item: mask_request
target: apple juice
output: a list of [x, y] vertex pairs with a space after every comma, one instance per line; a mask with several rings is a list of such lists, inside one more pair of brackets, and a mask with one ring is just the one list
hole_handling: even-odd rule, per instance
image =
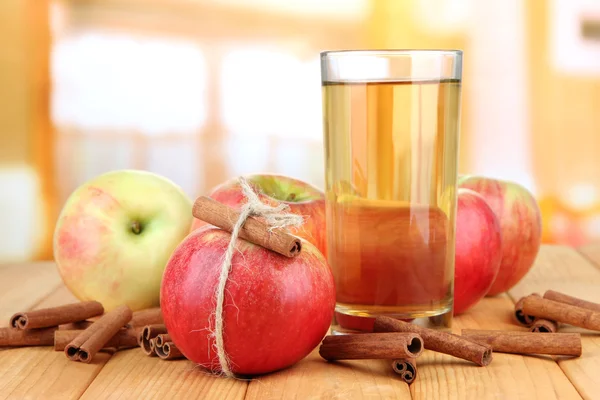
[[336, 312], [348, 315], [372, 317], [383, 314], [405, 319], [425, 318], [431, 325], [445, 327], [450, 326], [453, 293], [457, 159], [459, 106], [461, 85], [458, 80], [433, 81], [323, 82], [324, 132], [326, 175], [327, 253], [336, 283]]

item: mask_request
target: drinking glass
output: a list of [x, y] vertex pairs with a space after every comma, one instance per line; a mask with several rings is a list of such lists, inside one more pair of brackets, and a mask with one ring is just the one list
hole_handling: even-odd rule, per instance
[[336, 315], [339, 330], [359, 330], [368, 326], [375, 316], [382, 315], [412, 321], [426, 327], [446, 329], [451, 327], [453, 300], [457, 162], [461, 93], [462, 67], [462, 50], [346, 50], [321, 52], [321, 71], [324, 123], [327, 237], [327, 256], [335, 279], [337, 300]]

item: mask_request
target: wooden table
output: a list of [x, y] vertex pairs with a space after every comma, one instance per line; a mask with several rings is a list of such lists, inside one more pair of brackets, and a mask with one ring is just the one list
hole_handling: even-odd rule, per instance
[[[315, 352], [291, 368], [249, 381], [227, 379], [210, 376], [187, 360], [165, 361], [144, 356], [139, 349], [124, 350], [112, 355], [101, 352], [90, 365], [68, 361], [62, 352], [56, 352], [48, 346], [0, 350], [0, 399], [75, 399], [236, 399], [448, 399], [557, 399], [600, 398], [600, 334], [583, 331], [583, 356], [579, 358], [564, 358], [544, 356], [525, 356], [495, 353], [493, 361], [488, 367], [480, 367], [449, 356], [427, 351], [418, 359], [418, 378], [410, 387], [399, 380], [385, 360], [326, 363]], [[498, 329], [515, 329], [511, 314], [515, 300], [526, 294], [553, 289], [600, 303], [600, 244], [579, 249], [556, 246], [543, 246], [535, 266], [525, 279], [507, 294], [485, 299], [467, 313], [456, 318], [453, 329], [457, 332], [462, 328]], [[0, 323], [5, 325], [12, 314], [17, 311], [55, 306], [76, 300], [63, 285], [52, 263], [0, 266]]]

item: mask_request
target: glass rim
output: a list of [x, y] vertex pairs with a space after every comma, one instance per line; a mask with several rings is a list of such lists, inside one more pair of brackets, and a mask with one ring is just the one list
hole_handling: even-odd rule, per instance
[[462, 56], [464, 50], [456, 49], [410, 49], [354, 49], [332, 50], [328, 50], [320, 52], [321, 58], [326, 58], [332, 56], [406, 56], [421, 55], [458, 56]]

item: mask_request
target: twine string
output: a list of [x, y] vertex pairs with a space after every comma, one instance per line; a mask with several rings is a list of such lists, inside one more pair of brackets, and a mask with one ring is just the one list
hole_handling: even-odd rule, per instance
[[297, 227], [302, 225], [303, 221], [303, 217], [289, 212], [289, 205], [281, 203], [274, 207], [260, 201], [259, 196], [255, 193], [250, 185], [244, 177], [240, 177], [239, 182], [241, 186], [242, 192], [247, 199], [247, 201], [242, 208], [238, 219], [231, 232], [231, 238], [224, 256], [219, 277], [216, 293], [215, 328], [214, 331], [216, 352], [222, 373], [230, 378], [234, 376], [231, 370], [229, 359], [224, 347], [224, 320], [223, 315], [225, 299], [225, 288], [231, 269], [231, 264], [236, 244], [240, 231], [249, 216], [263, 217], [270, 231], [274, 229], [283, 228], [291, 226]]

